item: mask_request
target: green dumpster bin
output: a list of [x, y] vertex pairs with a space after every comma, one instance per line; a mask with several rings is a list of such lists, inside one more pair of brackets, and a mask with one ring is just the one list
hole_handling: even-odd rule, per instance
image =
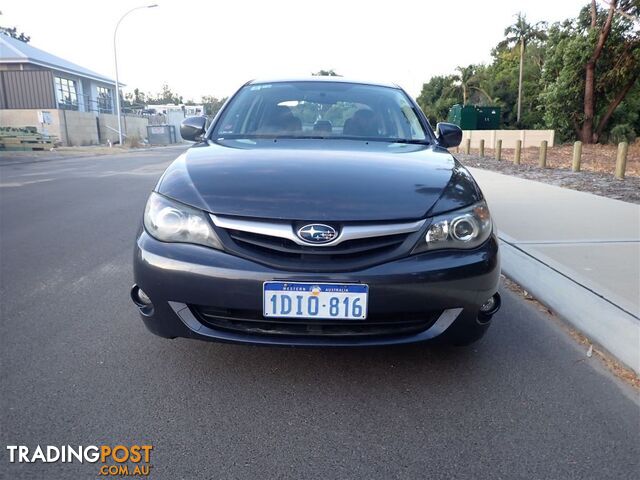
[[486, 107], [474, 106], [470, 105], [464, 106], [457, 104], [450, 108], [447, 120], [448, 122], [456, 124], [463, 130], [488, 130], [499, 129], [500, 119], [500, 107]]
[[500, 120], [500, 116], [501, 112], [499, 107], [476, 107], [477, 113], [477, 119], [476, 130], [492, 130], [499, 129]]
[[476, 129], [477, 119], [477, 112], [474, 106], [464, 106], [457, 104], [450, 108], [448, 116], [448, 122], [456, 124], [463, 130], [472, 130]]

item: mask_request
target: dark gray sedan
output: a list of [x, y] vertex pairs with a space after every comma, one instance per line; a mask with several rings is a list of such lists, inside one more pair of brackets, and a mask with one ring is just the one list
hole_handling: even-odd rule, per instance
[[166, 170], [148, 200], [136, 244], [134, 261], [135, 283], [130, 294], [149, 330], [159, 336], [257, 344], [316, 346], [354, 346], [414, 343], [441, 336], [458, 345], [470, 344], [483, 336], [500, 304], [498, 244], [487, 203], [473, 178], [447, 149], [460, 144], [462, 133], [455, 125], [438, 123], [435, 134], [417, 104], [398, 86], [355, 82], [333, 77], [294, 80], [254, 81], [245, 84], [227, 103], [207, 130], [205, 117], [187, 118], [180, 129], [184, 139], [198, 142]]

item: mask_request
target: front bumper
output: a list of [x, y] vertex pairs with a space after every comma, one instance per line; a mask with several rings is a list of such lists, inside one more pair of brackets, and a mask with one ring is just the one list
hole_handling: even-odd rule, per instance
[[[282, 271], [219, 251], [195, 245], [159, 242], [142, 230], [138, 238], [134, 258], [134, 282], [151, 298], [152, 306], [139, 306], [143, 321], [151, 332], [164, 337], [184, 337], [227, 342], [275, 345], [328, 346], [362, 346], [404, 344], [429, 340], [448, 330], [479, 327], [477, 320], [480, 306], [497, 292], [500, 273], [497, 238], [493, 235], [481, 247], [466, 251], [436, 251], [415, 255], [353, 272], [324, 273], [306, 273]], [[389, 331], [380, 335], [265, 334], [247, 333], [212, 325], [199, 315], [197, 306], [252, 312], [252, 317], [262, 319], [262, 283], [271, 280], [329, 283], [364, 283], [369, 285], [369, 315], [385, 319], [392, 323], [397, 318], [424, 314], [424, 318], [432, 318], [421, 331], [399, 334]]]

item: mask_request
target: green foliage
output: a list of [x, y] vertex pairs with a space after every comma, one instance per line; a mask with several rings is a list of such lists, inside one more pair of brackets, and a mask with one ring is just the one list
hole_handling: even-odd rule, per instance
[[227, 100], [227, 97], [219, 99], [213, 96], [203, 96], [201, 100], [204, 107], [204, 114], [211, 117], [215, 116]]
[[484, 102], [492, 103], [491, 97], [481, 85], [484, 77], [485, 67], [481, 65], [469, 65], [465, 67], [456, 67], [458, 74], [454, 76], [455, 83], [453, 87], [459, 89], [462, 95], [463, 105], [472, 102], [476, 104], [485, 104]]
[[[125, 99], [123, 103], [123, 107], [134, 109], [142, 108], [146, 105], [158, 105], [171, 104], [178, 105], [182, 104], [187, 105], [196, 105], [195, 101], [190, 99], [183, 103], [183, 96], [175, 93], [165, 84], [162, 88], [161, 92], [156, 94], [146, 93], [142, 92], [139, 88], [134, 88], [133, 92], [125, 93]], [[227, 97], [219, 98], [210, 95], [206, 95], [201, 97], [200, 103], [204, 106], [204, 114], [211, 117], [215, 116], [227, 100]]]
[[623, 101], [615, 111], [610, 122], [612, 135], [613, 129], [618, 125], [627, 124], [638, 134], [640, 134], [640, 82], [636, 82], [636, 84], [627, 95]]
[[[499, 44], [492, 52], [493, 61], [486, 68], [481, 79], [481, 83], [494, 99], [493, 104], [501, 107], [503, 124], [507, 126], [516, 127], [519, 66], [519, 47], [511, 48], [504, 44]], [[538, 43], [531, 43], [525, 50], [523, 66], [522, 105], [522, 115], [519, 126], [521, 128], [541, 128], [543, 121], [542, 112], [539, 108], [538, 96], [541, 90], [540, 79], [543, 71], [544, 55], [544, 48]]]
[[522, 42], [525, 46], [533, 42], [546, 40], [546, 34], [544, 30], [546, 27], [546, 22], [539, 22], [535, 24], [528, 23], [524, 14], [520, 12], [516, 16], [516, 22], [505, 29], [504, 33], [505, 39], [497, 46], [502, 47], [513, 47], [517, 46]]
[[298, 118], [302, 121], [303, 124], [309, 125], [309, 124], [313, 125], [317, 120], [321, 118], [322, 109], [322, 105], [316, 103], [306, 102], [299, 102], [297, 105], [290, 107], [291, 112]]
[[456, 104], [467, 104], [491, 106], [498, 105], [499, 101], [487, 89], [488, 68], [482, 65], [469, 65], [465, 67], [457, 67], [457, 74], [432, 77], [430, 81], [424, 84], [421, 92], [417, 99], [418, 103], [427, 116], [430, 122], [434, 124], [446, 120], [451, 107]]
[[302, 121], [303, 125], [313, 125], [319, 120], [329, 120], [333, 126], [342, 127], [347, 119], [351, 117], [360, 107], [356, 104], [345, 102], [337, 102], [334, 104], [323, 104], [311, 102], [300, 102], [296, 105], [289, 107], [293, 114]]
[[615, 144], [623, 142], [633, 143], [637, 137], [636, 131], [628, 124], [619, 124], [611, 129], [609, 137], [609, 142]]
[[[0, 34], [4, 34], [9, 36], [20, 41], [27, 43], [30, 41], [30, 37], [23, 32], [18, 32], [16, 27], [6, 27], [0, 26]], [[2, 13], [0, 10], [0, 16]]]
[[[574, 140], [578, 136], [584, 119], [585, 67], [593, 54], [601, 27], [606, 21], [608, 8], [597, 7], [596, 27], [592, 29], [590, 5], [586, 5], [575, 18], [552, 24], [528, 24], [524, 15], [518, 15], [516, 22], [505, 30], [505, 38], [492, 50], [492, 61], [487, 65], [472, 65], [456, 68], [456, 74], [433, 77], [424, 84], [417, 101], [431, 122], [445, 120], [451, 106], [460, 103], [501, 106], [503, 127], [528, 129], [545, 128], [555, 129], [558, 138], [562, 141]], [[640, 12], [640, 2], [636, 0], [619, 0], [609, 36], [600, 57], [596, 63], [595, 86], [596, 109], [594, 126], [601, 126], [598, 136], [605, 140], [608, 136], [615, 137], [613, 130], [616, 125], [627, 124], [635, 133], [640, 131], [640, 32], [634, 22]], [[516, 112], [521, 48], [524, 41], [522, 96], [522, 112], [520, 123], [516, 121]]]
[[183, 103], [183, 96], [177, 94], [173, 92], [169, 86], [166, 83], [162, 85], [162, 90], [154, 96], [150, 94], [147, 94], [146, 99], [146, 104], [155, 104], [164, 105], [171, 104], [178, 105]]
[[346, 102], [338, 102], [331, 106], [324, 115], [323, 119], [331, 122], [333, 126], [343, 127], [346, 120], [352, 117], [359, 108], [358, 105]]
[[319, 70], [318, 72], [312, 73], [312, 76], [342, 76], [338, 74], [332, 69], [328, 69], [330, 70]]
[[[545, 47], [545, 57], [544, 70], [541, 80], [542, 87], [538, 99], [544, 112], [543, 118], [546, 127], [555, 129], [560, 139], [571, 140], [577, 137], [584, 118], [585, 66], [593, 53], [597, 39], [598, 31], [590, 28], [590, 19], [589, 8], [585, 7], [576, 19], [555, 24], [551, 27]], [[621, 15], [616, 15], [613, 19], [612, 29], [596, 66], [596, 79], [594, 92], [596, 100], [595, 124], [598, 124], [611, 104], [624, 91], [625, 85], [636, 80], [623, 102], [616, 108], [611, 119], [604, 127], [601, 133], [605, 139], [609, 130], [617, 124], [627, 123], [638, 128], [638, 90], [637, 79], [640, 72], [640, 37], [634, 27], [632, 21]], [[598, 22], [605, 22], [606, 11], [598, 11]]]
[[454, 105], [462, 102], [462, 92], [455, 88], [456, 78], [455, 74], [446, 76], [436, 76], [431, 78], [427, 83], [423, 84], [422, 90], [417, 100], [417, 102], [431, 123], [435, 125], [438, 121], [442, 121], [446, 119], [450, 108]]
[[146, 95], [137, 88], [135, 88], [133, 92], [126, 93], [122, 102], [123, 108], [132, 109], [136, 109], [143, 108], [146, 103]]
[[550, 30], [546, 47], [544, 68], [540, 81], [542, 87], [538, 96], [538, 100], [543, 108], [543, 123], [548, 128], [554, 129], [561, 141], [567, 141], [575, 138], [583, 119], [583, 101], [585, 85], [584, 72], [584, 66], [589, 58], [592, 48], [592, 40], [586, 35], [575, 35], [575, 24], [573, 22], [553, 26]]

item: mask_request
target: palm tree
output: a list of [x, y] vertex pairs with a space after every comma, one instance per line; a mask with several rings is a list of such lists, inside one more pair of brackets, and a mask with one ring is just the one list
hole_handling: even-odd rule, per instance
[[543, 30], [546, 22], [539, 22], [533, 25], [528, 23], [525, 14], [519, 13], [516, 16], [516, 22], [505, 29], [504, 34], [506, 38], [499, 44], [510, 48], [519, 45], [520, 47], [520, 58], [518, 88], [517, 113], [517, 123], [520, 123], [521, 114], [522, 94], [524, 55], [525, 55], [526, 45], [532, 41], [545, 39], [546, 35]]
[[489, 94], [479, 86], [480, 80], [477, 74], [477, 67], [474, 65], [470, 65], [466, 67], [456, 67], [457, 74], [453, 77], [457, 83], [451, 88], [458, 89], [462, 92], [463, 100], [463, 106], [467, 104], [467, 101], [470, 96], [471, 90], [475, 90], [479, 92], [487, 98], [491, 102], [493, 101]]

